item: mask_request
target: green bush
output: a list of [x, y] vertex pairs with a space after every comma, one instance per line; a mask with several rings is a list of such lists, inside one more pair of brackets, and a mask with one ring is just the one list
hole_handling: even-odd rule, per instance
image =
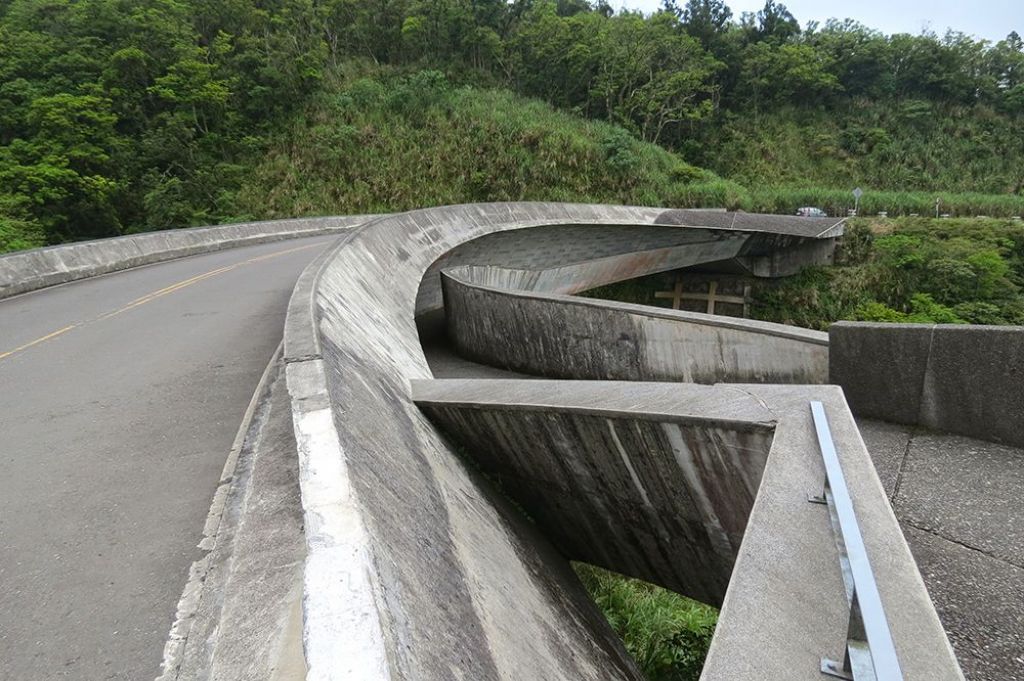
[[41, 226], [33, 221], [18, 220], [0, 216], [0, 253], [39, 247], [45, 245], [45, 234]]
[[0, 253], [39, 247], [46, 244], [46, 235], [43, 226], [38, 222], [30, 218], [23, 206], [24, 202], [13, 197], [0, 195]]
[[1011, 220], [905, 218], [893, 220], [875, 221], [860, 219], [847, 222], [847, 232], [835, 268], [810, 268], [796, 276], [775, 282], [757, 281], [754, 314], [760, 318], [825, 330], [831, 322], [844, 319], [893, 322], [1019, 324], [1024, 317], [1024, 224]]

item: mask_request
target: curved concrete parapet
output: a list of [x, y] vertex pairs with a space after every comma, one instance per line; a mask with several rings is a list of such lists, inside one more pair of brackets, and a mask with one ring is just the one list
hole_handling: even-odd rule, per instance
[[530, 290], [564, 293], [572, 293], [621, 280], [702, 263], [726, 262], [761, 276], [789, 275], [809, 263], [830, 263], [836, 237], [842, 236], [843, 220], [743, 214], [701, 210], [674, 210], [634, 208], [638, 215], [627, 225], [604, 224], [599, 231], [588, 224], [574, 224], [569, 217], [562, 223], [534, 225], [528, 240], [513, 232], [503, 230], [478, 235], [452, 247], [432, 263], [425, 274], [417, 298], [417, 317], [442, 307], [440, 271], [460, 266], [485, 265], [540, 273], [530, 284]]
[[828, 373], [828, 336], [824, 333], [778, 324], [531, 291], [547, 272], [487, 267], [461, 267], [442, 271], [448, 338], [460, 354], [476, 361], [518, 372], [550, 377], [602, 380], [675, 381], [694, 383], [739, 382], [825, 384]]
[[50, 286], [171, 259], [238, 246], [262, 243], [279, 240], [339, 232], [366, 221], [374, 216], [344, 216], [255, 222], [196, 228], [168, 230], [60, 245], [0, 255], [0, 299]]
[[[773, 251], [832, 238], [842, 229], [791, 218], [768, 218], [760, 231], [756, 217], [625, 207], [543, 204], [470, 204], [385, 216], [352, 231], [303, 277], [290, 306], [285, 357], [299, 457], [308, 552], [305, 569], [304, 644], [310, 679], [639, 679], [641, 675], [569, 569], [565, 556], [572, 553], [542, 524], [532, 525], [460, 455], [458, 428], [446, 437], [414, 402], [413, 381], [431, 379], [416, 322], [442, 309], [440, 271], [465, 264], [561, 271], [544, 285], [560, 292], [675, 267], [686, 248], [706, 249], [703, 262], [749, 258], [773, 260]], [[705, 677], [708, 679], [818, 679], [820, 656], [838, 656], [844, 641], [848, 612], [828, 513], [806, 501], [824, 477], [819, 454], [811, 446], [806, 399], [824, 399], [837, 415], [836, 431], [851, 465], [851, 487], [858, 491], [868, 542], [893, 610], [888, 612], [907, 679], [961, 678], [954, 658], [838, 389], [820, 386], [654, 386], [640, 389], [676, 391], [678, 397], [709, 391], [732, 400], [698, 418], [680, 403], [672, 413], [659, 415], [651, 400], [622, 415], [598, 448], [597, 431], [588, 442], [612, 458], [616, 480], [634, 485], [619, 496], [636, 502], [650, 469], [626, 464], [659, 427], [666, 441], [651, 447], [665, 463], [670, 452], [688, 488], [721, 491], [742, 479], [736, 509], [730, 516], [720, 499], [684, 515], [669, 493], [647, 499], [664, 503], [676, 527], [687, 527], [693, 547], [716, 545], [703, 559], [715, 571], [736, 556]], [[562, 440], [595, 415], [581, 414], [570, 389], [559, 406], [545, 403], [546, 420], [535, 429], [583, 464], [583, 447]], [[688, 465], [716, 461], [709, 448], [691, 458], [675, 456], [678, 441], [727, 443], [721, 454], [748, 458], [754, 466], [723, 464], [722, 480], [707, 471], [693, 475]], [[712, 576], [654, 569], [647, 573], [697, 593], [721, 594], [722, 572]], [[719, 416], [746, 405], [757, 415], [739, 430], [712, 424], [708, 414]], [[487, 418], [462, 419], [482, 447]], [[768, 457], [763, 457], [769, 411], [776, 423]], [[765, 461], [759, 491], [751, 504], [760, 461]], [[512, 393], [488, 396], [492, 402], [512, 402]], [[681, 408], [687, 427], [651, 425], [679, 422]], [[630, 521], [638, 533], [644, 525], [638, 516]], [[532, 428], [521, 414], [518, 427]]]
[[[619, 227], [652, 224], [661, 210], [546, 204], [489, 204], [418, 211], [380, 219], [350, 233], [323, 265], [307, 300], [293, 299], [288, 320], [286, 362], [299, 454], [308, 550], [305, 575], [304, 637], [309, 679], [460, 678], [640, 679], [639, 672], [563, 560], [499, 495], [460, 461], [448, 442], [411, 401], [409, 379], [430, 377], [415, 325], [417, 292], [426, 272], [437, 259], [476, 237], [507, 230], [567, 224]], [[520, 244], [514, 252], [524, 258], [547, 251], [537, 240]], [[315, 326], [319, 333], [305, 342], [294, 326]]]
[[833, 352], [830, 362], [830, 381], [843, 387], [853, 411], [857, 415], [964, 435], [1024, 448], [1024, 327], [1002, 326], [891, 324], [840, 322], [830, 326], [829, 335]]

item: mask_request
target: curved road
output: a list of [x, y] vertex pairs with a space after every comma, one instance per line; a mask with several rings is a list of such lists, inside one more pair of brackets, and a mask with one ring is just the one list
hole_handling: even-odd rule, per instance
[[0, 301], [0, 679], [26, 681], [57, 679], [153, 679], [158, 673], [164, 645], [191, 563], [202, 555], [196, 547], [224, 462], [261, 374], [281, 338], [288, 299], [299, 273], [336, 237], [317, 237], [220, 251], [85, 280]]

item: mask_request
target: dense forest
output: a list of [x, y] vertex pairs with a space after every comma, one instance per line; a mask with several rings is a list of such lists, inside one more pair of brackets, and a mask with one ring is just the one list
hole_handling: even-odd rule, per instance
[[801, 26], [783, 5], [771, 0], [757, 13], [734, 16], [722, 0], [669, 1], [654, 15], [613, 11], [607, 3], [567, 0], [0, 0], [0, 251], [154, 229], [278, 215], [387, 210], [464, 200], [538, 198], [699, 205], [788, 212], [805, 203], [843, 212], [855, 184], [867, 189], [861, 212], [922, 213], [941, 212], [1010, 216], [1024, 213], [1024, 43], [1015, 32], [994, 44], [956, 33], [888, 36], [848, 20]]

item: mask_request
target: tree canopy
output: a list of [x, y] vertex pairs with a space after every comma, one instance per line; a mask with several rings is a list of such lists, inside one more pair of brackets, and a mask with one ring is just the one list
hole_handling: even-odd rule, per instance
[[[340, 79], [372, 69], [438, 70], [454, 83], [510, 88], [570, 112], [619, 124], [640, 139], [662, 144], [692, 162], [752, 182], [770, 157], [795, 152], [785, 132], [793, 125], [807, 133], [802, 152], [820, 158], [826, 183], [860, 177], [889, 189], [937, 189], [1020, 194], [1024, 185], [1024, 119], [1024, 44], [1016, 32], [993, 44], [958, 33], [888, 36], [849, 20], [802, 26], [782, 3], [768, 0], [761, 11], [735, 17], [724, 0], [669, 0], [654, 15], [613, 11], [610, 3], [581, 0], [0, 0], [0, 235], [21, 245], [90, 238], [141, 230], [214, 222], [238, 216], [234, 199], [241, 180], [266, 144], [310, 99]], [[796, 160], [774, 175], [801, 177]]]

